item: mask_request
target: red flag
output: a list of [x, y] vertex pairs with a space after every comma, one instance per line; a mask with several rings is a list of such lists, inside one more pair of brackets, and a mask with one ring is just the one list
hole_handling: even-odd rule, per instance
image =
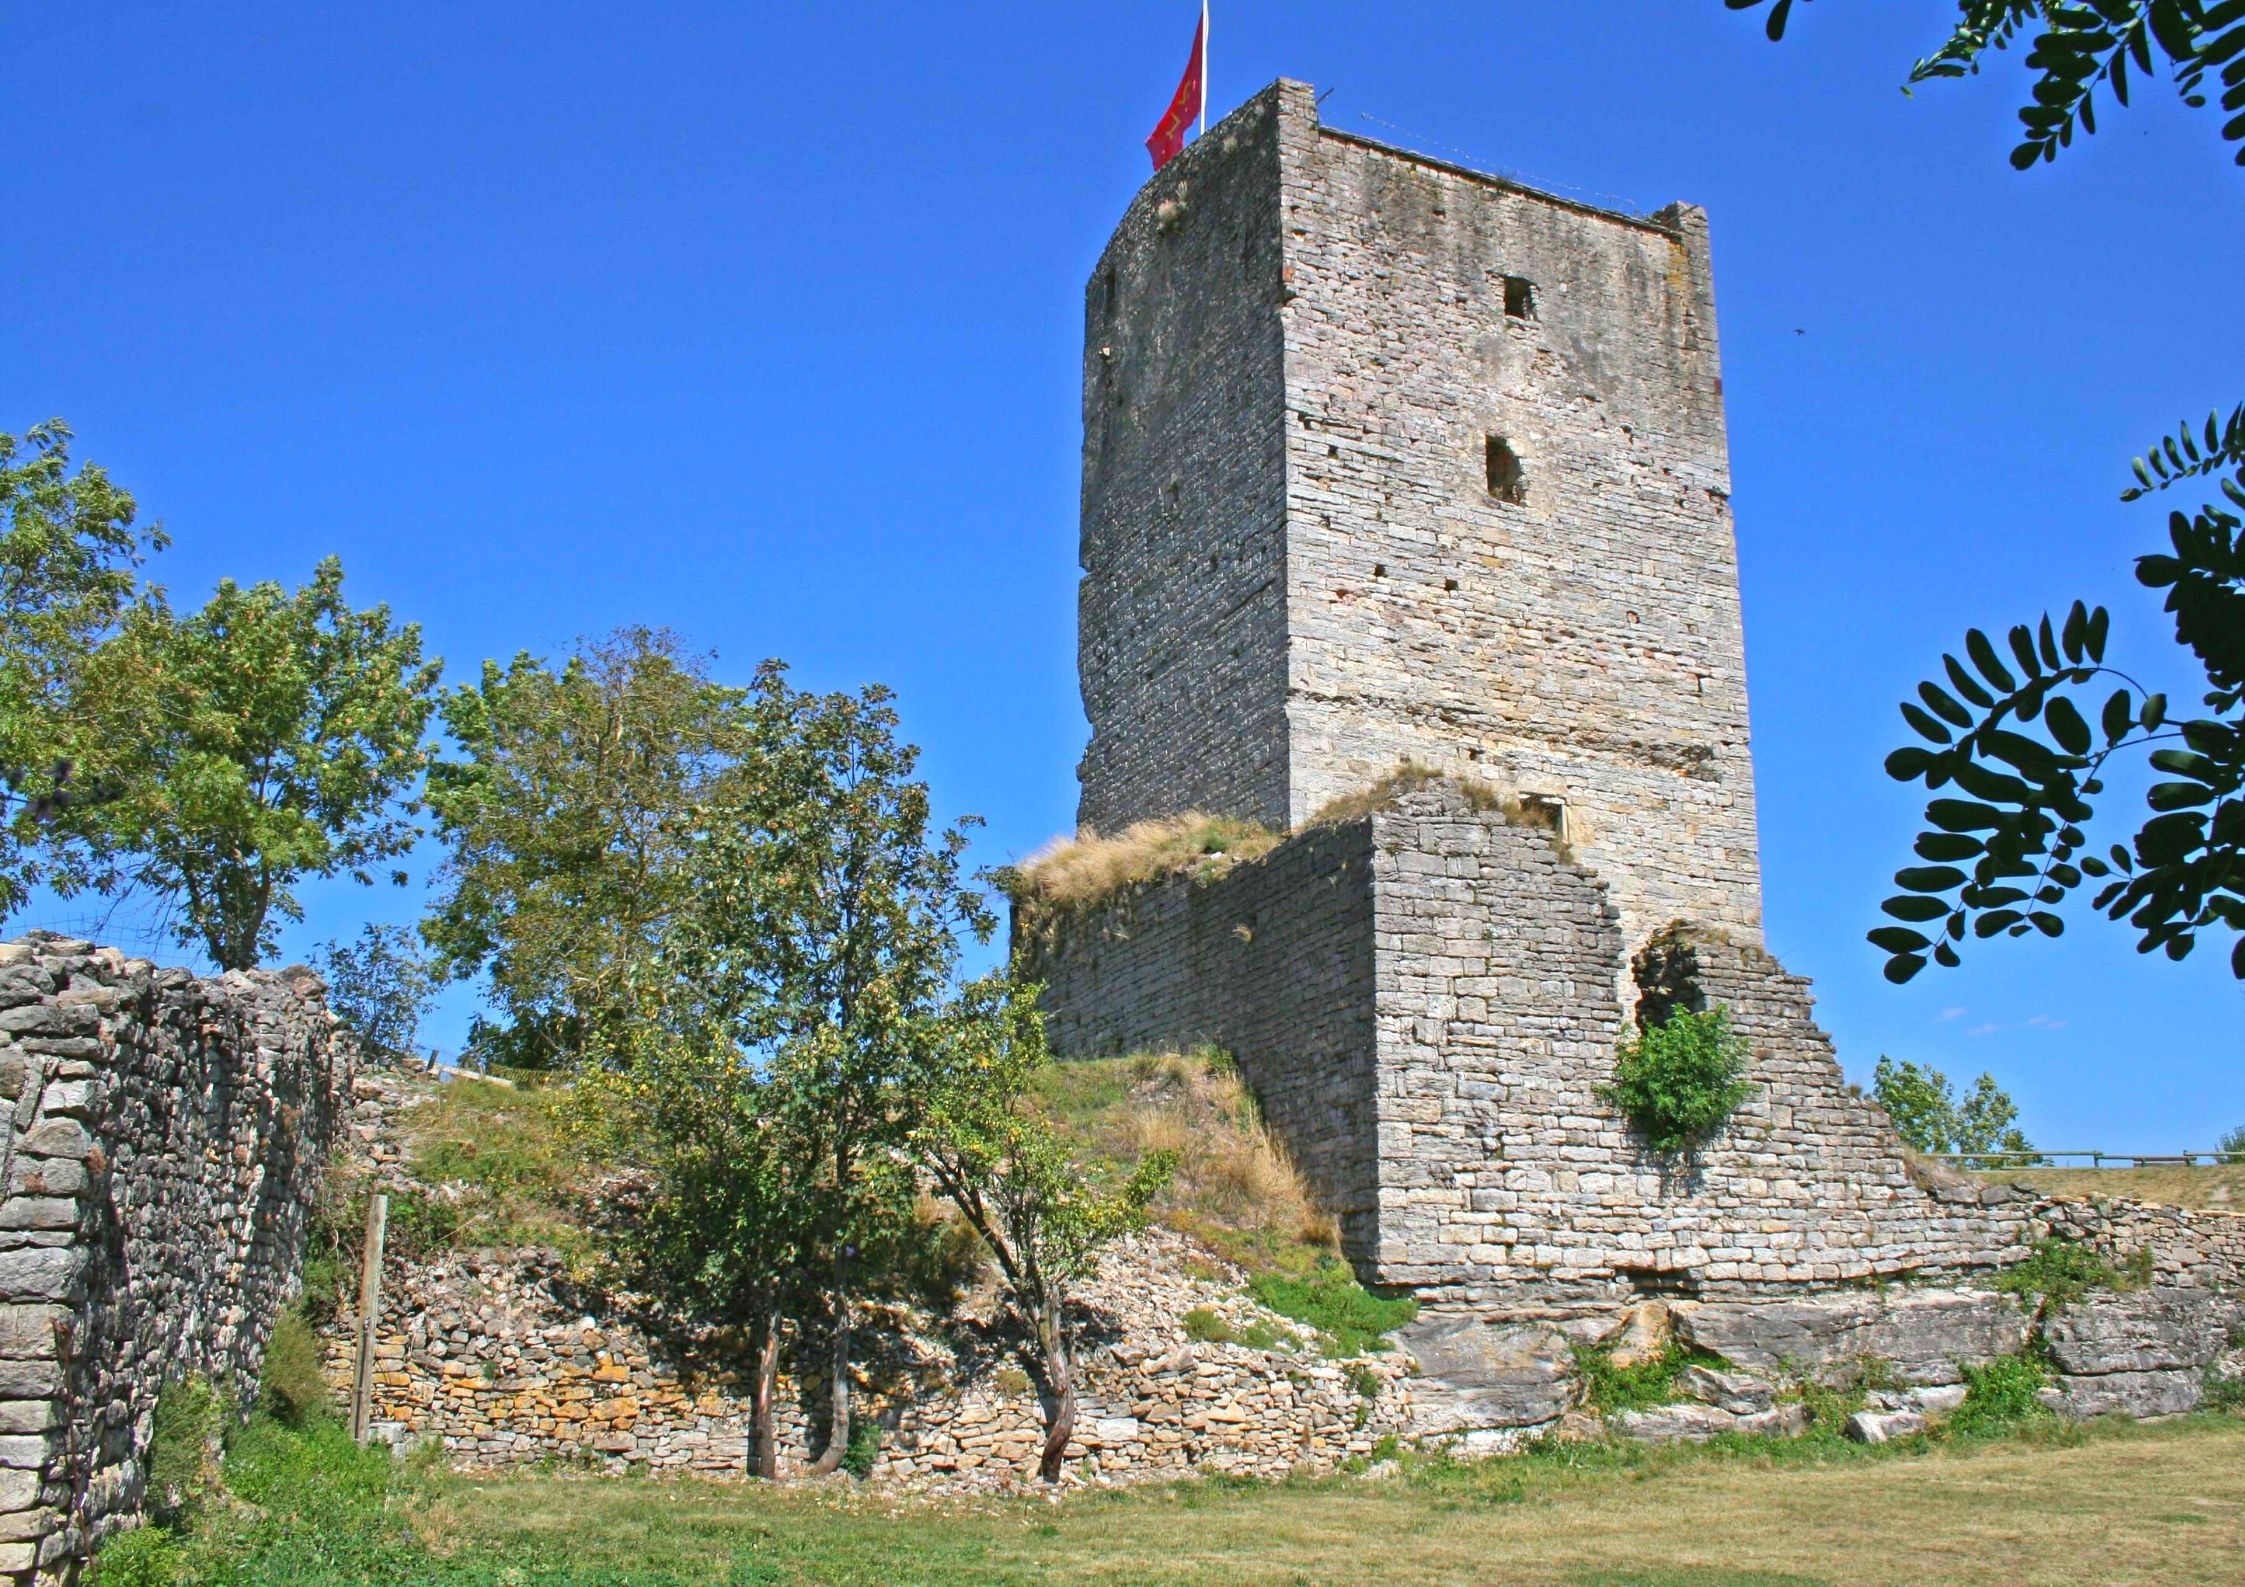
[[1169, 107], [1145, 142], [1157, 172], [1184, 147], [1188, 130], [1198, 118], [1204, 121], [1206, 106], [1206, 53], [1208, 20], [1205, 0], [1187, 67]]

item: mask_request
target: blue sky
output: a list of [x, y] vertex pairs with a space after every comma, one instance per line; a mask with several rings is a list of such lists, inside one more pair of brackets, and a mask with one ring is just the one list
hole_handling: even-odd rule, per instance
[[[891, 684], [943, 809], [985, 815], [984, 857], [1017, 857], [1070, 824], [1083, 734], [1072, 663], [1081, 282], [1146, 169], [1141, 141], [1173, 89], [1194, 21], [1191, 0], [814, 7], [672, 4], [131, 5], [0, 10], [0, 430], [59, 414], [177, 540], [153, 572], [183, 600], [225, 575], [301, 581], [322, 553], [343, 556], [354, 595], [419, 620], [452, 672], [637, 621], [676, 628], [736, 676], [778, 654], [816, 685]], [[2164, 508], [2117, 504], [2127, 459], [2177, 420], [2237, 400], [2245, 323], [2226, 311], [2245, 244], [2245, 186], [2206, 118], [2151, 91], [2053, 169], [2009, 170], [2018, 67], [1904, 98], [1897, 85], [1955, 12], [1944, 0], [1802, 7], [1782, 47], [1713, 0], [1216, 0], [1210, 69], [1218, 114], [1281, 74], [1328, 88], [1327, 121], [1599, 202], [1647, 210], [1681, 197], [1711, 210], [1744, 584], [1771, 947], [1819, 986], [1820, 1010], [1858, 1079], [1882, 1051], [2002, 1079], [2047, 1147], [2198, 1148], [2245, 1116], [2242, 997], [2213, 953], [2175, 968], [2086, 921], [2057, 944], [2005, 944], [1895, 990], [1864, 941], [1916, 807], [1877, 767], [1903, 733], [1893, 705], [1970, 623], [2012, 623], [2085, 594], [2114, 606], [2114, 653], [2178, 683], [2156, 602], [2129, 580], [2129, 560], [2161, 537]], [[412, 919], [415, 895], [318, 886], [291, 953], [370, 918]], [[426, 1034], [456, 1043], [473, 999], [457, 993]], [[11, 925], [82, 922], [82, 908], [47, 905]]]

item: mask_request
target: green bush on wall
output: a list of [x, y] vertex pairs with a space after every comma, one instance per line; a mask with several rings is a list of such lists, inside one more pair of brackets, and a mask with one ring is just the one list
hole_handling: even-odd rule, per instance
[[1623, 1112], [1657, 1152], [1688, 1152], [1715, 1132], [1753, 1089], [1743, 1078], [1749, 1057], [1748, 1044], [1729, 1027], [1727, 1010], [1718, 1005], [1700, 1013], [1677, 1009], [1662, 1023], [1640, 1028], [1619, 1047], [1613, 1081], [1599, 1093]]

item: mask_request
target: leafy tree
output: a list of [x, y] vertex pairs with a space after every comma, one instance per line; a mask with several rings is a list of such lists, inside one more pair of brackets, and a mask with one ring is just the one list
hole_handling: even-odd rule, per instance
[[2245, 1163], [2245, 1124], [2227, 1131], [2217, 1142], [2215, 1149], [2224, 1163]]
[[2030, 1143], [2016, 1126], [2017, 1110], [2012, 1098], [1987, 1073], [1979, 1076], [1971, 1092], [1959, 1102], [1947, 1077], [1935, 1068], [1881, 1057], [1874, 1071], [1873, 1097], [1887, 1112], [1905, 1143], [1922, 1152], [1980, 1154], [1972, 1166], [2027, 1166], [2038, 1160]]
[[760, 668], [746, 704], [750, 741], [745, 774], [728, 779], [696, 807], [678, 835], [692, 853], [690, 898], [666, 923], [664, 977], [708, 998], [733, 1047], [767, 1068], [785, 1135], [817, 1168], [827, 1307], [832, 1321], [829, 1439], [813, 1469], [822, 1474], [838, 1468], [850, 1444], [852, 1330], [865, 1271], [859, 1257], [908, 1206], [911, 1186], [899, 1154], [936, 1074], [963, 930], [985, 939], [995, 926], [983, 894], [962, 875], [965, 825], [939, 830], [932, 825], [926, 786], [912, 779], [918, 751], [898, 741], [886, 690], [819, 695], [794, 689], [776, 661]]
[[1070, 1287], [1092, 1270], [1099, 1248], [1145, 1223], [1147, 1205], [1176, 1170], [1175, 1153], [1152, 1152], [1118, 1185], [1101, 1184], [1068, 1156], [1032, 1100], [1036, 1078], [1051, 1062], [1033, 989], [993, 976], [970, 985], [948, 1015], [943, 1067], [912, 1132], [914, 1154], [988, 1248], [1004, 1278], [1011, 1303], [1033, 1334], [1048, 1422], [1039, 1471], [1046, 1481], [1058, 1480], [1077, 1415], [1078, 1397], [1068, 1300]]
[[704, 660], [690, 655], [665, 631], [630, 627], [581, 648], [556, 671], [525, 653], [505, 667], [487, 662], [478, 685], [456, 689], [442, 701], [443, 720], [459, 754], [431, 763], [426, 798], [449, 850], [425, 932], [446, 975], [463, 976], [485, 969], [503, 1023], [479, 1024], [470, 1044], [508, 1062], [536, 1068], [574, 1062], [614, 1034], [603, 1027], [630, 1019], [665, 925], [691, 883], [689, 815], [738, 765], [750, 739], [743, 692], [712, 683]]
[[347, 1023], [370, 1056], [394, 1061], [414, 1052], [420, 1023], [433, 997], [436, 983], [414, 934], [397, 926], [368, 924], [352, 943], [330, 941], [314, 954], [314, 962], [326, 978], [328, 1006]]
[[56, 420], [31, 427], [21, 438], [0, 433], [0, 789], [0, 914], [20, 906], [27, 886], [71, 865], [50, 853], [56, 818], [73, 803], [83, 803], [99, 782], [99, 772], [72, 756], [66, 728], [78, 700], [85, 657], [113, 629], [133, 594], [136, 567], [146, 553], [167, 543], [159, 528], [135, 529], [136, 502], [92, 462], [70, 471], [69, 427]]
[[[691, 1324], [745, 1332], [750, 1353], [750, 1455], [753, 1473], [770, 1481], [779, 1478], [774, 1396], [786, 1323], [816, 1296], [828, 1234], [823, 1152], [796, 1127], [814, 1112], [786, 1093], [794, 1079], [739, 1046], [728, 1000], [688, 996], [649, 1000], [646, 1019], [603, 1050], [600, 1061], [580, 1071], [572, 1088], [578, 1117], [604, 1139], [614, 1157], [642, 1169], [649, 1187], [644, 1204], [617, 1220], [612, 1230], [633, 1280]], [[686, 951], [668, 990], [684, 994], [697, 984], [691, 946]]]
[[1601, 1091], [1636, 1126], [1657, 1153], [1686, 1153], [1709, 1138], [1753, 1090], [1744, 1077], [1749, 1057], [1747, 1043], [1730, 1027], [1727, 1010], [1718, 1005], [1701, 1012], [1678, 1008], [1658, 1024], [1642, 1025], [1620, 1045], [1613, 1081]]
[[[1976, 629], [1901, 711], [1920, 740], [1888, 757], [1888, 773], [1931, 792], [1913, 864], [1896, 873], [1901, 892], [1882, 906], [1895, 921], [1868, 934], [1888, 956], [1887, 978], [1906, 982], [1931, 962], [1954, 967], [1966, 938], [2063, 933], [2059, 907], [2084, 883], [2098, 883], [2091, 906], [2137, 930], [2139, 951], [2186, 958], [2203, 932], [2228, 933], [2232, 974], [2245, 981], [2245, 403], [2164, 437], [2136, 467], [2125, 501], [2192, 480], [2215, 479], [2220, 500], [2169, 514], [2169, 550], [2137, 559], [2137, 582], [2163, 591], [2178, 643], [2204, 675], [2203, 714], [2170, 712], [2168, 698], [2104, 661], [2109, 614], [2076, 601], [2061, 625], [2048, 616], [2011, 628], [2003, 648]], [[2245, 0], [1961, 0], [1951, 37], [1910, 72], [1911, 83], [1977, 74], [1986, 56], [2029, 40], [2023, 62], [2034, 79], [2012, 163], [2022, 169], [2054, 159], [2079, 133], [2094, 133], [2098, 92], [2126, 106], [2132, 81], [2164, 68], [2187, 103], [2202, 106], [2219, 87], [2222, 134], [2245, 165]], [[2124, 843], [2092, 844], [2089, 832], [2112, 758], [2141, 756], [2163, 777], [2148, 789], [2149, 814]], [[1767, 36], [1782, 38], [1794, 0], [1725, 0], [1734, 11], [1767, 6]]]
[[301, 877], [345, 874], [371, 884], [373, 868], [405, 854], [418, 834], [408, 793], [423, 768], [422, 743], [440, 662], [423, 659], [418, 625], [395, 625], [386, 605], [356, 611], [345, 601], [341, 562], [329, 557], [294, 595], [269, 582], [243, 587], [225, 579], [202, 611], [178, 617], [158, 589], [126, 611], [120, 632], [87, 659], [85, 690], [97, 703], [72, 721], [83, 760], [105, 765], [116, 781], [115, 796], [74, 810], [63, 821], [98, 857], [93, 886], [142, 888], [178, 907], [178, 940], [204, 949], [221, 969], [248, 968], [274, 949], [277, 919], [302, 919], [293, 886]]

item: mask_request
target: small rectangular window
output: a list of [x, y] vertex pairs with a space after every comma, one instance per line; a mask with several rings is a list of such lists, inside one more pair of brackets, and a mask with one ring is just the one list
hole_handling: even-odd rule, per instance
[[1503, 437], [1491, 435], [1486, 438], [1485, 453], [1487, 488], [1491, 495], [1504, 502], [1520, 504], [1525, 502], [1524, 474], [1520, 458]]
[[1524, 278], [1508, 276], [1503, 278], [1504, 312], [1508, 318], [1523, 320], [1535, 319], [1535, 292], [1533, 284]]

